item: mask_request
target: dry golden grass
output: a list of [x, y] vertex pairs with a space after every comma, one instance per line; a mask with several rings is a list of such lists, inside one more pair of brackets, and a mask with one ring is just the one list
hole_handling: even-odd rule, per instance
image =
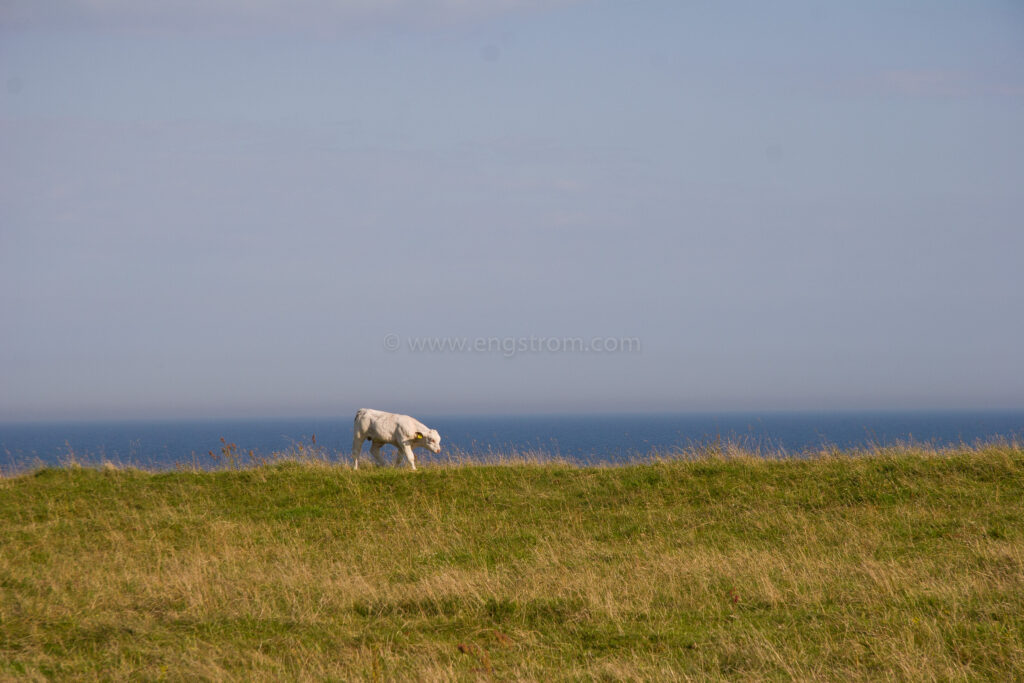
[[628, 680], [1008, 680], [1024, 678], [1024, 451], [1012, 444], [938, 453], [908, 451], [776, 461], [739, 456], [677, 459], [621, 467], [589, 468], [533, 463], [428, 467], [424, 471], [360, 470], [314, 462], [273, 464], [235, 471], [151, 473], [113, 468], [48, 469], [0, 480], [0, 677], [21, 679], [318, 680], [493, 680], [584, 679]]

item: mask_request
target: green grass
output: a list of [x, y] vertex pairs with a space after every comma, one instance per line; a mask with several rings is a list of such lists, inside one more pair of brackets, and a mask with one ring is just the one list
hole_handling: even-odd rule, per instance
[[1024, 680], [1024, 448], [996, 445], [938, 453], [906, 449], [795, 460], [711, 457], [599, 468], [533, 463], [425, 467], [419, 472], [288, 462], [213, 472], [147, 472], [109, 467], [44, 469], [0, 480], [0, 678], [201, 680], [358, 679], [627, 679]]

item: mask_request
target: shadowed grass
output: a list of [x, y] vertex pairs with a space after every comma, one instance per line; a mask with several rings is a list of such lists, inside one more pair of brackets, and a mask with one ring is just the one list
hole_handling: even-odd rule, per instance
[[1024, 664], [1024, 450], [997, 444], [938, 452], [908, 448], [787, 460], [757, 459], [732, 448], [695, 450], [648, 464], [582, 468], [563, 463], [434, 464], [419, 471], [369, 468], [356, 472], [315, 457], [216, 471], [147, 472], [113, 467], [44, 469], [0, 480], [0, 678], [341, 679], [605, 678], [611, 680], [816, 678], [834, 680], [1021, 679]]

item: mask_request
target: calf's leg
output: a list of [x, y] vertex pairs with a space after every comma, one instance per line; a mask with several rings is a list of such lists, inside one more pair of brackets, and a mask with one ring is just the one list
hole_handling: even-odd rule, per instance
[[[409, 464], [409, 465], [412, 470], [416, 470], [415, 461], [415, 456], [411, 447], [407, 444], [402, 444], [399, 449], [400, 449], [400, 454], [405, 456], [405, 458]], [[396, 462], [397, 464], [397, 457]]]
[[380, 454], [380, 449], [385, 444], [378, 442], [373, 442], [371, 446], [370, 453], [374, 460], [378, 466], [383, 466], [387, 463]]
[[358, 465], [360, 453], [361, 453], [363, 437], [357, 433], [353, 439], [352, 453], [353, 463], [353, 469], [358, 469]]

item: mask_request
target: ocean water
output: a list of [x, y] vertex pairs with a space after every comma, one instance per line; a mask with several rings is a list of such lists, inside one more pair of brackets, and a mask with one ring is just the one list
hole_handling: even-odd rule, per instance
[[[443, 449], [440, 455], [417, 451], [419, 461], [443, 460], [453, 454], [472, 457], [499, 454], [546, 454], [582, 463], [620, 462], [728, 440], [765, 453], [785, 452], [794, 455], [832, 445], [841, 449], [891, 445], [902, 442], [941, 446], [1001, 439], [1024, 441], [1024, 412], [933, 412], [925, 413], [765, 413], [485, 416], [422, 416], [422, 421], [441, 432]], [[45, 464], [62, 464], [72, 459], [96, 465], [104, 461], [167, 470], [179, 465], [207, 467], [218, 465], [208, 452], [220, 453], [223, 439], [236, 445], [244, 463], [250, 450], [258, 457], [316, 442], [329, 456], [348, 461], [352, 435], [351, 416], [335, 418], [26, 424], [0, 424], [0, 472], [14, 472]], [[389, 458], [394, 451], [388, 446], [384, 452]]]

